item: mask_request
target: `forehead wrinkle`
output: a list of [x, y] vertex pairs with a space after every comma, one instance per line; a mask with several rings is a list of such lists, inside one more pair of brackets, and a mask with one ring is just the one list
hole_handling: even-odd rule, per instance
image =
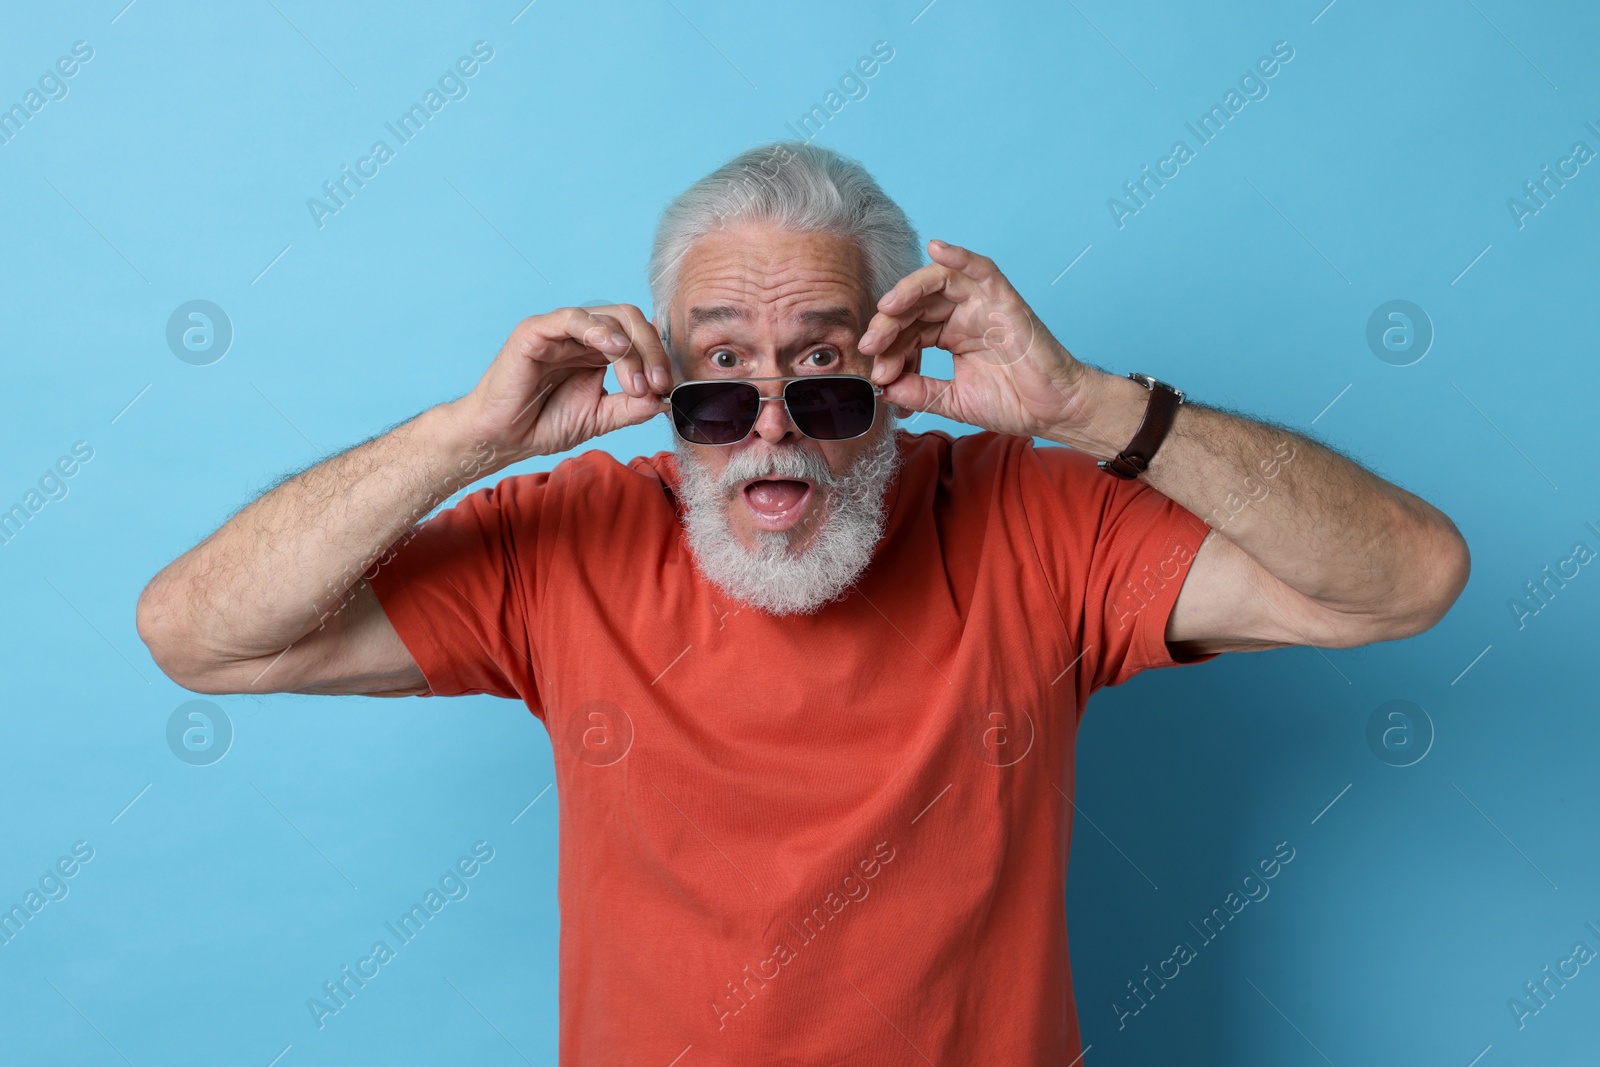
[[[817, 235], [778, 234], [774, 240], [762, 241], [763, 234], [752, 233], [750, 239], [729, 240], [725, 234], [692, 249], [684, 259], [678, 299], [694, 308], [737, 308], [746, 324], [758, 321], [765, 324], [792, 323], [809, 312], [834, 313], [841, 305], [864, 313], [870, 301], [862, 273], [863, 264], [858, 247], [847, 239], [816, 241]], [[689, 312], [686, 335], [712, 323], [713, 317]], [[737, 322], [732, 311], [719, 311], [713, 319], [720, 324]], [[805, 325], [831, 325], [814, 319]], [[846, 325], [842, 316], [835, 316], [839, 327]], [[853, 319], [847, 324], [852, 330], [860, 324]], [[825, 303], [824, 308], [806, 307]]]
[[750, 265], [730, 265], [706, 273], [705, 277], [692, 277], [686, 280], [683, 290], [700, 289], [721, 299], [732, 297], [768, 303], [836, 288], [854, 292], [861, 287], [852, 272], [813, 264], [798, 264], [786, 265], [775, 270], [763, 270]]
[[827, 280], [836, 283], [819, 285], [820, 278], [803, 277], [774, 284], [747, 283], [742, 286], [728, 285], [721, 279], [696, 299], [717, 302], [697, 305], [688, 312], [688, 331], [691, 336], [701, 328], [713, 325], [751, 325], [758, 323], [815, 328], [840, 327], [854, 330], [867, 299], [847, 274], [839, 274]]

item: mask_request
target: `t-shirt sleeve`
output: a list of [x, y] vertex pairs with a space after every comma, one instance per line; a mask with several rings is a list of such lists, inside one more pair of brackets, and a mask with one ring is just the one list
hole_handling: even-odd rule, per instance
[[1142, 670], [1203, 662], [1217, 653], [1179, 658], [1164, 640], [1167, 622], [1197, 551], [1210, 530], [1199, 517], [1142, 481], [1121, 479], [1099, 470], [1089, 455], [1060, 446], [1025, 447], [1020, 458], [1021, 484], [1030, 527], [1064, 622], [1076, 633], [1082, 696], [1103, 686], [1122, 684]]
[[536, 540], [540, 506], [549, 475], [542, 473], [508, 477], [492, 487], [478, 490], [412, 529], [391, 548], [392, 555], [368, 580], [391, 624], [418, 664], [434, 696], [485, 694], [522, 700], [542, 719], [543, 710], [530, 635], [534, 632]]

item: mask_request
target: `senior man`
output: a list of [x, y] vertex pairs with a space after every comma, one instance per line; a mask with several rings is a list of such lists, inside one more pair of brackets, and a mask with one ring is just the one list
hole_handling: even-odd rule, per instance
[[[1294, 644], [1342, 648], [1417, 634], [1445, 614], [1468, 578], [1468, 549], [1437, 509], [1299, 434], [1195, 404], [1149, 376], [1106, 373], [1074, 360], [987, 257], [934, 240], [925, 266], [909, 220], [859, 165], [814, 145], [778, 144], [746, 152], [689, 188], [664, 211], [650, 262], [654, 320], [630, 305], [558, 310], [522, 321], [471, 392], [283, 482], [162, 571], [140, 597], [138, 627], [163, 671], [194, 691], [445, 696], [480, 692], [524, 701], [552, 737], [560, 818], [562, 1064], [1068, 1064], [1080, 1054], [1064, 910], [1077, 725], [1090, 694], [1145, 669]], [[663, 413], [672, 421], [676, 450], [621, 462], [596, 449], [478, 491], [417, 527], [413, 521], [472, 480], [528, 457], [556, 454]], [[914, 409], [978, 427], [963, 437], [896, 427]], [[954, 354], [950, 382], [921, 376], [919, 354], [934, 345]]]

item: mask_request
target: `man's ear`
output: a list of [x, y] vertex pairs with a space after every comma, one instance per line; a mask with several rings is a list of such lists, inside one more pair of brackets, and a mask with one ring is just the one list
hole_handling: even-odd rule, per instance
[[649, 320], [665, 350], [673, 373], [682, 376], [683, 368], [679, 365], [679, 361], [666, 333], [663, 329], [660, 320], [661, 313], [652, 314]]

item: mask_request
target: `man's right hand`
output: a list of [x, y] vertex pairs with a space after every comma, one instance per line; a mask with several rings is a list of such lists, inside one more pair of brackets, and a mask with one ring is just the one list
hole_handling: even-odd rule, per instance
[[[139, 598], [136, 625], [160, 668], [182, 686], [207, 693], [286, 691], [391, 695], [428, 692], [427, 682], [360, 574], [424, 514], [485, 470], [478, 464], [486, 445], [499, 468], [524, 458], [567, 451], [600, 434], [644, 421], [663, 410], [661, 397], [671, 389], [671, 367], [656, 331], [636, 306], [614, 305], [592, 308], [564, 308], [521, 322], [473, 391], [280, 483], [154, 577]], [[603, 383], [606, 366], [614, 366], [625, 391], [607, 395]]]
[[[587, 308], [569, 307], [530, 317], [519, 323], [475, 388], [454, 404], [472, 441], [490, 444], [507, 465], [531, 456], [563, 453], [596, 436], [645, 421], [663, 411], [662, 398], [672, 387], [672, 368], [658, 333], [640, 309], [633, 305], [621, 304]], [[622, 393], [607, 393], [603, 384], [607, 365], [614, 368]]]

